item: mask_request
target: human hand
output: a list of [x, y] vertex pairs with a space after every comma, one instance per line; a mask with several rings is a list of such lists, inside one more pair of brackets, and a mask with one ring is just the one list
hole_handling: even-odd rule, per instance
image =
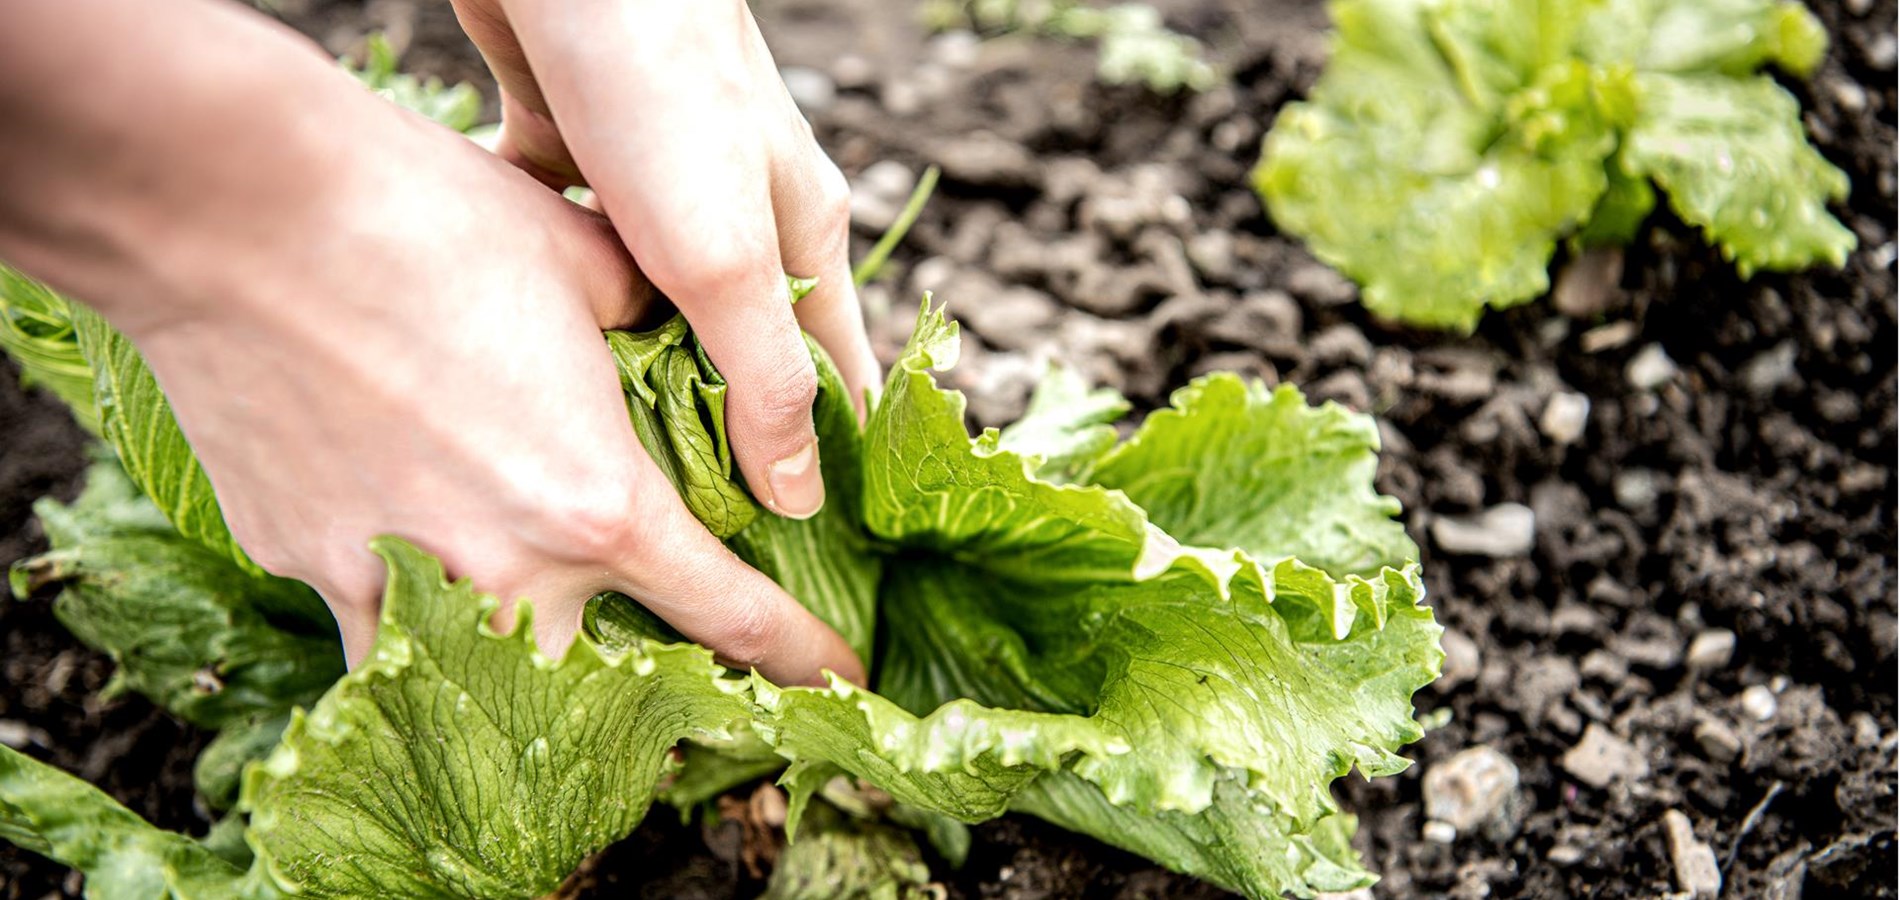
[[[579, 0], [455, 0], [456, 13], [502, 85], [504, 119], [496, 152], [551, 186], [589, 185], [640, 267], [681, 310], [730, 384], [728, 428], [737, 462], [754, 494], [778, 513], [802, 518], [816, 512], [823, 498], [810, 411], [817, 379], [799, 333], [800, 326], [826, 347], [863, 415], [864, 397], [881, 379], [865, 330], [848, 263], [848, 186], [813, 139], [809, 126], [791, 100], [744, 0]], [[783, 277], [818, 277], [818, 288], [792, 308]]]
[[[695, 520], [636, 439], [600, 329], [632, 324], [652, 297], [610, 225], [458, 136], [374, 98], [316, 54], [285, 53], [288, 36], [221, 2], [182, 6], [190, 30], [228, 71], [272, 73], [249, 82], [211, 79], [242, 95], [175, 90], [165, 115], [146, 117], [113, 99], [211, 59], [137, 36], [137, 17], [95, 1], [58, 37], [107, 42], [126, 55], [68, 108], [48, 110], [21, 101], [31, 139], [0, 143], [0, 159], [26, 166], [0, 181], [11, 192], [0, 217], [0, 254], [96, 305], [144, 354], [212, 481], [233, 536], [264, 569], [315, 585], [337, 617], [349, 660], [361, 662], [375, 634], [383, 568], [365, 547], [374, 535], [393, 532], [440, 556], [449, 572], [505, 599], [536, 598], [535, 636], [544, 651], [557, 655], [573, 640], [584, 600], [603, 589], [625, 592], [722, 657], [785, 683], [816, 683], [821, 667], [860, 681], [864, 671], [842, 639], [759, 572], [744, 565]], [[98, 158], [97, 142], [141, 149], [74, 172], [66, 157]], [[48, 67], [87, 53], [38, 34]], [[12, 24], [36, 33], [65, 11], [39, 7]]]

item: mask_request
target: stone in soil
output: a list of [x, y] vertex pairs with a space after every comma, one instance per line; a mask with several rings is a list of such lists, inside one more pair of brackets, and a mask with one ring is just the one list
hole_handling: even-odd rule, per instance
[[1696, 837], [1692, 824], [1686, 815], [1674, 808], [1664, 813], [1663, 824], [1666, 832], [1669, 851], [1677, 882], [1688, 900], [1714, 900], [1719, 896], [1722, 885], [1721, 875], [1713, 849]]
[[1583, 783], [1599, 789], [1603, 789], [1618, 781], [1631, 781], [1647, 777], [1650, 771], [1648, 762], [1636, 747], [1601, 724], [1592, 722], [1585, 730], [1582, 739], [1562, 756], [1561, 763], [1565, 771]]
[[1440, 677], [1433, 686], [1442, 693], [1477, 678], [1481, 665], [1480, 651], [1476, 642], [1457, 629], [1447, 628], [1441, 637], [1441, 646], [1445, 654]]
[[1725, 629], [1710, 629], [1700, 633], [1692, 640], [1686, 654], [1685, 661], [1690, 670], [1704, 672], [1725, 668], [1732, 659], [1736, 644], [1735, 632]]
[[1552, 305], [1561, 313], [1573, 319], [1587, 320], [1597, 318], [1614, 307], [1623, 270], [1624, 254], [1620, 248], [1601, 247], [1592, 249], [1568, 262], [1560, 273], [1552, 294]]
[[1774, 719], [1778, 710], [1778, 704], [1774, 691], [1763, 685], [1752, 685], [1742, 692], [1739, 699], [1739, 704], [1744, 713], [1755, 720], [1764, 723]]
[[1721, 720], [1711, 717], [1700, 720], [1694, 731], [1695, 740], [1707, 758], [1713, 762], [1724, 765], [1734, 762], [1744, 750], [1744, 744], [1734, 730]]
[[1422, 793], [1426, 814], [1433, 820], [1448, 824], [1461, 833], [1467, 833], [1506, 814], [1520, 783], [1519, 770], [1509, 758], [1492, 747], [1483, 745], [1467, 749], [1432, 766], [1423, 777]]
[[1630, 385], [1638, 391], [1651, 391], [1670, 381], [1678, 372], [1677, 366], [1660, 344], [1649, 344], [1635, 354], [1625, 368], [1625, 376]]
[[1432, 520], [1431, 533], [1435, 543], [1449, 553], [1497, 558], [1526, 557], [1535, 545], [1536, 517], [1530, 507], [1516, 503], [1503, 503], [1471, 516], [1442, 516]]
[[1551, 396], [1539, 421], [1540, 429], [1546, 436], [1559, 445], [1571, 445], [1581, 439], [1588, 421], [1590, 401], [1587, 395], [1571, 392], [1559, 392]]

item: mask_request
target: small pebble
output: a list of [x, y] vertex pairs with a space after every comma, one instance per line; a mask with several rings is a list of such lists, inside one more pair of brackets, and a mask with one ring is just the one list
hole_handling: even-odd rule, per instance
[[853, 53], [847, 53], [837, 58], [831, 67], [831, 76], [838, 87], [844, 89], [861, 89], [869, 87], [872, 83], [875, 75], [875, 69], [871, 62], [863, 56]]
[[1322, 305], [1338, 305], [1349, 302], [1356, 296], [1356, 288], [1340, 273], [1322, 264], [1314, 263], [1295, 267], [1287, 276], [1286, 287], [1294, 295], [1304, 297]]
[[780, 73], [788, 92], [800, 109], [808, 113], [823, 112], [835, 102], [837, 93], [836, 83], [830, 75], [815, 69], [798, 66], [788, 66], [781, 69]]
[[1852, 113], [1859, 113], [1865, 110], [1868, 104], [1868, 96], [1864, 89], [1856, 83], [1845, 79], [1832, 82], [1828, 85], [1836, 100], [1842, 108]]
[[1853, 732], [1853, 739], [1856, 746], [1863, 748], [1871, 748], [1877, 745], [1880, 741], [1882, 733], [1878, 721], [1869, 713], [1865, 711], [1860, 711], [1853, 714], [1850, 718], [1850, 722]]
[[1546, 854], [1546, 859], [1561, 866], [1573, 865], [1583, 860], [1585, 855], [1583, 849], [1567, 844], [1559, 844], [1551, 848]]
[[1743, 711], [1751, 717], [1760, 722], [1768, 722], [1775, 718], [1778, 708], [1778, 702], [1772, 690], [1762, 685], [1753, 685], [1744, 690], [1740, 696], [1740, 704]]
[[980, 39], [975, 33], [966, 29], [960, 29], [943, 32], [931, 38], [927, 47], [927, 51], [935, 61], [952, 68], [967, 68], [977, 61], [980, 45]]
[[1632, 780], [1646, 777], [1650, 771], [1648, 763], [1636, 747], [1601, 724], [1592, 722], [1586, 729], [1581, 740], [1562, 756], [1561, 763], [1564, 770], [1583, 783], [1602, 789], [1620, 780]]
[[1586, 331], [1579, 337], [1579, 346], [1584, 352], [1593, 354], [1625, 346], [1638, 336], [1639, 330], [1635, 322], [1624, 320], [1603, 325]]
[[1712, 761], [1724, 765], [1734, 762], [1742, 753], [1744, 746], [1738, 735], [1727, 724], [1712, 718], [1703, 720], [1695, 727], [1694, 736], [1704, 755]]
[[1731, 661], [1736, 645], [1736, 633], [1726, 629], [1712, 629], [1699, 633], [1690, 644], [1684, 660], [1691, 671], [1711, 671], [1726, 667]]
[[1874, 5], [1874, 0], [1845, 0], [1845, 8], [1853, 15], [1859, 17], [1864, 17], [1870, 13]]
[[1319, 362], [1328, 365], [1350, 365], [1363, 367], [1370, 361], [1373, 349], [1371, 343], [1359, 329], [1349, 324], [1342, 323], [1328, 328], [1312, 338], [1308, 344], [1309, 353]]
[[1793, 381], [1796, 375], [1796, 364], [1799, 348], [1793, 340], [1785, 340], [1772, 348], [1759, 354], [1744, 364], [1740, 372], [1740, 377], [1744, 387], [1751, 393], [1760, 396], [1771, 396], [1779, 389]]
[[35, 727], [24, 721], [8, 719], [0, 719], [0, 744], [16, 750], [22, 750], [31, 744], [50, 746], [50, 736], [42, 729]]
[[1553, 395], [1547, 403], [1539, 423], [1544, 434], [1559, 445], [1569, 445], [1577, 442], [1582, 436], [1587, 425], [1590, 408], [1590, 400], [1585, 394], [1570, 392], [1560, 392]]
[[1647, 469], [1626, 469], [1617, 473], [1613, 481], [1613, 493], [1619, 505], [1632, 512], [1644, 512], [1653, 508], [1659, 496], [1655, 473]]
[[1642, 348], [1628, 363], [1625, 370], [1626, 378], [1632, 387], [1639, 391], [1648, 391], [1656, 389], [1671, 380], [1678, 373], [1678, 368], [1659, 344], [1652, 343]]
[[1615, 247], [1600, 247], [1589, 250], [1568, 262], [1560, 272], [1552, 294], [1552, 305], [1564, 315], [1576, 319], [1586, 320], [1598, 317], [1611, 308], [1623, 271], [1624, 263], [1623, 250]]
[[1481, 668], [1480, 650], [1476, 642], [1459, 630], [1447, 628], [1441, 636], [1441, 646], [1445, 653], [1441, 677], [1434, 685], [1439, 691], [1444, 692], [1476, 678]]
[[1450, 553], [1505, 558], [1528, 556], [1535, 544], [1535, 514], [1528, 506], [1516, 503], [1503, 503], [1471, 516], [1441, 516], [1433, 520], [1430, 530], [1436, 545]]
[[1664, 813], [1663, 822], [1678, 885], [1690, 900], [1714, 900], [1721, 894], [1722, 878], [1713, 849], [1696, 837], [1692, 824], [1685, 814], [1672, 808]]
[[1879, 71], [1891, 71], [1895, 68], [1896, 57], [1900, 55], [1900, 47], [1896, 43], [1896, 36], [1891, 30], [1877, 35], [1866, 47], [1866, 58], [1869, 65]]
[[854, 189], [870, 193], [884, 200], [899, 201], [906, 199], [916, 183], [916, 175], [906, 164], [891, 159], [883, 159], [869, 165], [860, 173]]
[[1424, 839], [1430, 842], [1447, 845], [1454, 843], [1457, 837], [1457, 829], [1447, 823], [1435, 820], [1426, 822], [1422, 829], [1422, 835]]
[[1521, 781], [1518, 769], [1508, 757], [1489, 746], [1482, 745], [1469, 748], [1432, 766], [1423, 778], [1422, 793], [1426, 814], [1431, 819], [1448, 824], [1458, 831], [1468, 833], [1503, 811]]
[[979, 132], [935, 143], [933, 150], [944, 173], [951, 178], [979, 185], [1021, 185], [1031, 182], [1036, 170], [1035, 160], [1028, 150], [1020, 144], [987, 132]]
[[1185, 248], [1188, 259], [1201, 274], [1212, 281], [1226, 283], [1232, 279], [1236, 270], [1236, 252], [1232, 233], [1224, 230], [1215, 230], [1196, 234], [1186, 242]]

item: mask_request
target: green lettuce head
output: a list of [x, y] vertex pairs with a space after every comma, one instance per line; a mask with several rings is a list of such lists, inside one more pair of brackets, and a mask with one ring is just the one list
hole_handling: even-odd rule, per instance
[[[1256, 898], [1351, 889], [1373, 881], [1350, 850], [1351, 819], [1336, 808], [1328, 784], [1355, 768], [1370, 778], [1403, 770], [1397, 748], [1421, 736], [1409, 700], [1437, 675], [1443, 654], [1395, 502], [1372, 490], [1378, 437], [1371, 419], [1223, 373], [1198, 379], [1122, 438], [1114, 425], [1127, 403], [1053, 372], [1019, 423], [970, 437], [962, 396], [935, 383], [958, 356], [958, 328], [929, 305], [862, 429], [835, 369], [814, 344], [822, 387], [815, 411], [829, 501], [819, 517], [793, 522], [760, 509], [734, 475], [722, 425], [723, 381], [680, 320], [650, 332], [608, 334], [637, 434], [702, 522], [841, 632], [873, 664], [869, 686], [786, 687], [725, 668], [618, 594], [593, 599], [580, 640], [558, 661], [533, 646], [526, 603], [506, 630], [489, 623], [497, 603], [400, 539], [375, 542], [389, 572], [379, 631], [367, 662], [343, 676], [307, 588], [260, 573], [230, 541], [197, 464], [130, 344], [80, 311], [69, 355], [90, 367], [104, 433], [125, 466], [102, 468], [77, 504], [42, 506], [55, 550], [15, 568], [20, 587], [64, 583], [58, 609], [78, 634], [120, 660], [122, 684], [224, 734], [198, 767], [205, 795], [235, 800], [236, 815], [204, 841], [156, 829], [86, 784], [13, 751], [0, 750], [0, 837], [84, 870], [95, 897], [539, 897], [589, 856], [632, 831], [662, 788], [682, 804], [774, 770], [791, 795], [789, 831], [808, 810], [817, 816], [782, 891], [833, 869], [909, 892], [920, 878], [914, 843], [867, 826], [839, 827], [811, 798], [841, 775], [889, 794], [904, 820], [954, 844], [957, 826], [1019, 810]], [[174, 622], [153, 654], [154, 638], [122, 622]]]

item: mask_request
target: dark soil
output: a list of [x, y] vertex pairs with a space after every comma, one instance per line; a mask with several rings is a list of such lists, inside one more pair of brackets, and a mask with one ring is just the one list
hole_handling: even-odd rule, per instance
[[[1421, 715], [1448, 709], [1449, 722], [1410, 750], [1419, 765], [1396, 779], [1340, 782], [1382, 897], [1655, 897], [1678, 889], [1661, 818], [1678, 809], [1722, 861], [1728, 897], [1893, 897], [1896, 863], [1895, 2], [1819, 4], [1834, 41], [1828, 62], [1800, 94], [1816, 144], [1854, 179], [1842, 216], [1862, 241], [1845, 270], [1743, 280], [1689, 229], [1661, 213], [1590, 308], [1563, 315], [1548, 300], [1489, 318], [1472, 338], [1405, 331], [1369, 320], [1348, 284], [1273, 229], [1244, 182], [1266, 122], [1313, 81], [1323, 61], [1325, 14], [1319, 2], [1161, 2], [1172, 24], [1209, 42], [1234, 83], [1200, 96], [1167, 98], [1095, 84], [1087, 50], [1017, 39], [933, 38], [877, 0], [762, 0], [754, 5], [783, 65], [808, 67], [836, 91], [810, 109], [819, 138], [858, 186], [861, 251], [906, 188], [862, 176], [873, 163], [941, 164], [945, 182], [865, 305], [886, 361], [903, 341], [918, 292], [933, 289], [967, 325], [964, 362], [954, 377], [984, 425], [1013, 418], [1045, 359], [1062, 359], [1150, 408], [1195, 373], [1234, 368], [1378, 415], [1386, 440], [1379, 487], [1402, 499], [1453, 654], [1444, 680], [1418, 697]], [[86, 776], [160, 824], [199, 831], [208, 824], [191, 799], [189, 763], [203, 739], [136, 698], [98, 699], [109, 666], [74, 643], [38, 599], [0, 605], [0, 721], [25, 726], [31, 753]], [[951, 895], [974, 898], [1200, 897], [1220, 892], [1030, 819], [981, 825], [969, 863], [940, 873]], [[756, 894], [730, 833], [658, 816], [595, 862], [588, 876], [598, 896], [729, 897]], [[15, 559], [39, 546], [26, 506], [37, 495], [71, 493], [83, 466], [83, 436], [46, 396], [19, 394], [11, 375], [0, 377], [0, 557]], [[338, 53], [353, 50], [366, 27], [389, 28], [414, 68], [477, 79], [482, 69], [443, 7], [375, 0], [368, 3], [280, 3], [284, 16]], [[1475, 744], [1504, 752], [1521, 771], [1520, 798], [1495, 825], [1445, 845], [1422, 838], [1421, 774]], [[1536, 513], [1534, 548], [1506, 559], [1448, 553], [1432, 524], [1504, 503], [1524, 503]], [[73, 895], [78, 880], [28, 854], [0, 847], [0, 898]], [[1562, 763], [1590, 728], [1607, 729], [1637, 751], [1597, 789]], [[1569, 445], [1540, 424], [1553, 396], [1588, 396], [1587, 425]], [[1731, 659], [1689, 663], [1689, 643], [1712, 628], [1737, 635]], [[1653, 388], [1634, 384], [1627, 367], [1656, 347], [1677, 369]]]

